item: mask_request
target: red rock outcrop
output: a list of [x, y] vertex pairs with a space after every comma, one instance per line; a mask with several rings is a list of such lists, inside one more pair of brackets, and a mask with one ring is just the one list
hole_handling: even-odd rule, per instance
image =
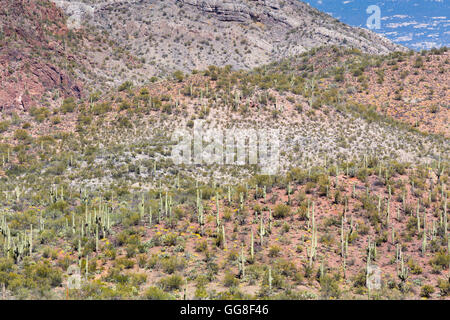
[[64, 44], [63, 40], [68, 34], [64, 14], [54, 4], [49, 1], [23, 0], [0, 0], [0, 112], [9, 109], [27, 110], [38, 103], [46, 93], [52, 93], [61, 96], [73, 96], [80, 97], [82, 90], [81, 84], [65, 70], [58, 65], [62, 65], [68, 60], [64, 50]]

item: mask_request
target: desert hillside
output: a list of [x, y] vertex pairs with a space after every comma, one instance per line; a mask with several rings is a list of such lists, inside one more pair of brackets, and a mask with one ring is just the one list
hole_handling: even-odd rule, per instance
[[[449, 195], [449, 53], [447, 47], [420, 52], [407, 51], [369, 32], [351, 28], [297, 1], [134, 1], [84, 1], [83, 5], [70, 1], [0, 0], [0, 118], [0, 289], [2, 299], [299, 299], [448, 299], [450, 295], [450, 247], [447, 203]], [[233, 161], [221, 164], [207, 152], [201, 154], [200, 163], [179, 163], [173, 155], [181, 140], [200, 134], [196, 129], [200, 122], [204, 125], [199, 141], [187, 144], [186, 154], [196, 150], [195, 143], [206, 147], [224, 132], [231, 131], [235, 140], [222, 156]], [[262, 162], [239, 161], [239, 145], [253, 151], [256, 145], [247, 134], [276, 130], [280, 156], [271, 162], [278, 170], [267, 175]], [[231, 144], [222, 138], [217, 148]], [[79, 287], [72, 287], [74, 277], [79, 280]]]

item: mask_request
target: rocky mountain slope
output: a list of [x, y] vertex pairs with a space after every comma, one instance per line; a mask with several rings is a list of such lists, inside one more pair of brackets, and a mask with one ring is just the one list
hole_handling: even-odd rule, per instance
[[347, 26], [299, 1], [235, 1], [231, 2], [213, 1], [86, 1], [82, 2], [57, 0], [51, 1], [22, 0], [18, 1], [2, 0], [0, 30], [0, 56], [1, 70], [0, 108], [5, 109], [29, 109], [40, 104], [51, 106], [61, 104], [62, 98], [69, 96], [82, 97], [84, 87], [88, 88], [84, 93], [119, 85], [127, 79], [140, 84], [155, 76], [165, 76], [176, 70], [191, 71], [195, 69], [204, 69], [210, 65], [230, 65], [236, 69], [247, 69], [302, 52], [316, 46], [334, 44], [360, 48], [363, 52], [386, 53], [402, 48], [370, 32]]
[[[44, 106], [49, 107], [59, 106], [64, 98], [71, 96], [78, 99], [85, 96], [91, 89], [84, 90], [87, 84], [91, 85], [102, 80], [102, 75], [107, 74], [106, 69], [97, 58], [102, 55], [113, 57], [117, 64], [133, 68], [138, 64], [137, 59], [129, 54], [127, 50], [105, 36], [88, 29], [73, 30], [70, 18], [65, 15], [63, 11], [50, 1], [22, 0], [0, 0], [0, 110], [7, 111], [28, 110], [34, 107]], [[109, 69], [115, 63], [111, 62], [107, 65]]]
[[[234, 1], [196, 0], [141, 0], [137, 1], [86, 1], [75, 11], [76, 1], [54, 1], [71, 16], [83, 22], [80, 24], [107, 35], [128, 50], [142, 61], [142, 67], [130, 75], [138, 80], [147, 79], [154, 75], [167, 75], [175, 70], [190, 71], [194, 69], [204, 69], [210, 65], [224, 66], [229, 65], [236, 69], [248, 69], [292, 55], [304, 52], [311, 48], [326, 45], [340, 45], [359, 48], [364, 52], [382, 54], [404, 49], [367, 30], [350, 27], [298, 0], [281, 1], [275, 0]], [[110, 69], [108, 75], [117, 80], [129, 72], [124, 68]]]
[[[401, 53], [398, 52], [383, 56], [369, 55], [357, 50], [347, 50], [335, 47], [323, 47], [303, 55], [293, 56], [265, 68], [272, 72], [281, 72], [288, 75], [305, 75], [313, 73], [319, 87], [324, 88], [333, 87], [338, 98], [373, 107], [378, 113], [389, 116], [429, 133], [442, 134], [448, 137], [450, 133], [449, 121], [450, 117], [450, 106], [448, 102], [449, 89], [450, 53], [448, 48], [434, 49], [430, 51]], [[321, 103], [321, 98], [317, 96], [317, 103]]]
[[63, 96], [69, 96], [81, 97], [81, 84], [60, 66], [76, 58], [66, 53], [62, 42], [58, 40], [67, 35], [68, 30], [65, 24], [64, 14], [57, 8], [48, 2], [44, 5], [35, 1], [20, 0], [18, 1], [2, 0], [0, 7], [0, 110], [15, 109], [29, 110], [30, 106], [39, 103], [42, 95], [59, 92]]

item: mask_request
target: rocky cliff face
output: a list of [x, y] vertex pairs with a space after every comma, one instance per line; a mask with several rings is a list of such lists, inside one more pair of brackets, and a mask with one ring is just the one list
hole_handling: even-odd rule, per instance
[[219, 1], [211, 0], [207, 1], [201, 0], [179, 0], [180, 3], [191, 5], [204, 12], [216, 14], [218, 19], [222, 21], [232, 21], [245, 23], [249, 21], [271, 22], [286, 23], [286, 18], [282, 15], [278, 15], [273, 11], [281, 9], [277, 1], [263, 1], [255, 0], [250, 2], [250, 4], [237, 2], [238, 1]]
[[57, 96], [72, 96], [81, 97], [81, 85], [58, 65], [75, 58], [65, 55], [63, 44], [59, 40], [67, 34], [64, 13], [49, 2], [44, 5], [36, 1], [24, 0], [1, 0], [0, 11], [0, 111], [11, 109], [27, 110], [31, 107], [40, 103], [43, 95], [52, 92]]
[[63, 71], [50, 63], [38, 61], [19, 50], [5, 50], [0, 53], [0, 81], [1, 85], [0, 92], [0, 111], [5, 111], [11, 109], [17, 109], [25, 111], [29, 110], [33, 106], [38, 105], [42, 103], [41, 99], [44, 94], [52, 92], [58, 97], [72, 96], [81, 97], [81, 84], [74, 80]]

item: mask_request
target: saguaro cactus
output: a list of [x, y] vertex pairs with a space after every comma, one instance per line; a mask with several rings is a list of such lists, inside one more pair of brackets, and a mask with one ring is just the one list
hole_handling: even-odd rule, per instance
[[345, 255], [345, 240], [344, 223], [344, 217], [342, 217], [341, 220], [341, 257], [344, 257]]
[[270, 235], [272, 232], [272, 224], [273, 218], [271, 208], [269, 208], [269, 216], [268, 231]]
[[98, 225], [96, 225], [95, 236], [95, 246], [96, 246], [95, 248], [96, 252], [99, 252], [99, 230]]
[[[450, 237], [448, 240], [448, 246], [447, 248], [448, 252], [449, 257], [450, 255]], [[448, 271], [448, 278], [450, 282], [450, 262], [449, 260]]]
[[270, 266], [269, 265], [268, 275], [268, 279], [269, 291], [271, 294], [272, 290], [272, 284], [273, 280], [272, 275], [272, 270]]
[[242, 244], [241, 247], [241, 252], [239, 260], [239, 274], [241, 279], [245, 278], [245, 265], [246, 259], [244, 253], [244, 248]]
[[150, 205], [149, 210], [149, 227], [152, 227], [152, 209]]
[[422, 255], [425, 255], [427, 246], [427, 238], [426, 231], [424, 231], [423, 234], [422, 249]]
[[263, 246], [263, 237], [264, 237], [266, 232], [265, 231], [265, 227], [263, 221], [263, 216], [261, 213], [260, 218], [260, 224], [259, 231], [260, 241], [260, 245]]
[[243, 210], [244, 194], [242, 193], [239, 194], [240, 200], [240, 210]]
[[417, 221], [417, 226], [418, 234], [420, 234], [421, 229], [420, 225], [421, 227], [421, 222], [419, 212], [419, 202], [418, 204], [416, 213]]
[[87, 253], [85, 263], [86, 263], [85, 268], [85, 273], [86, 279], [88, 278], [89, 274], [89, 257]]
[[[312, 219], [312, 229], [311, 244], [310, 248], [307, 248], [307, 254], [309, 258], [309, 266], [312, 267], [313, 261], [316, 255], [317, 241], [317, 236], [315, 224], [314, 210], [312, 212], [311, 221]], [[314, 209], [314, 202], [313, 204], [313, 209]]]
[[263, 193], [264, 203], [267, 203], [267, 199], [266, 186], [263, 186]]
[[30, 229], [29, 244], [29, 252], [30, 256], [32, 255], [33, 247], [33, 227], [34, 226], [30, 225]]
[[403, 254], [400, 250], [400, 264], [398, 268], [398, 275], [399, 279], [403, 282], [408, 278], [408, 275], [409, 271], [408, 266], [406, 266], [405, 267]]
[[287, 188], [288, 201], [286, 202], [290, 205], [291, 203], [291, 195], [292, 191], [290, 183], [288, 183]]
[[250, 252], [252, 263], [254, 260], [254, 237], [253, 228], [251, 232]]
[[388, 227], [390, 223], [390, 200], [388, 197], [387, 204], [387, 214], [386, 221]]
[[140, 219], [142, 220], [144, 216], [145, 210], [145, 204], [144, 195], [142, 195], [141, 203], [140, 203], [139, 207]]
[[223, 249], [227, 249], [227, 246], [226, 237], [224, 225], [222, 225], [222, 243]]
[[219, 228], [221, 224], [219, 212], [219, 204], [218, 195], [216, 192], [216, 226], [218, 231], [219, 229]]
[[443, 215], [444, 233], [446, 236], [448, 228], [447, 217], [447, 198], [445, 198], [444, 202]]

